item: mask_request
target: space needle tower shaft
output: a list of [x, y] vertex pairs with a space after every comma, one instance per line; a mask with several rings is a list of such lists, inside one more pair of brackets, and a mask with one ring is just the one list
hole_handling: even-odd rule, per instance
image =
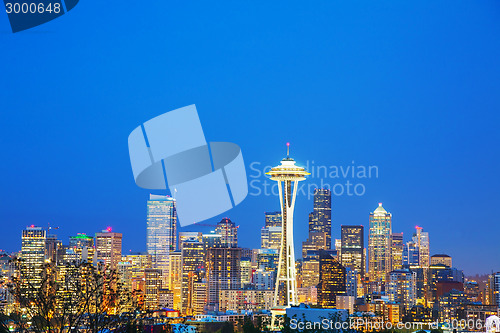
[[282, 160], [281, 164], [273, 168], [265, 174], [270, 175], [270, 179], [278, 182], [280, 202], [282, 217], [282, 229], [281, 244], [279, 254], [279, 262], [273, 302], [274, 314], [273, 312], [272, 326], [274, 327], [275, 314], [282, 314], [285, 309], [293, 305], [298, 305], [297, 284], [296, 277], [293, 232], [293, 215], [298, 186], [298, 182], [307, 179], [304, 177], [310, 174], [303, 168], [295, 165], [295, 160], [289, 157], [289, 143], [287, 143], [287, 157]]

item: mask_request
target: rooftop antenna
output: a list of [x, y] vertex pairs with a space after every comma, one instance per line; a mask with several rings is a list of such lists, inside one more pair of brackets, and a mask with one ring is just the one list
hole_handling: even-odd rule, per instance
[[286, 145], [287, 145], [287, 158], [289, 158], [289, 152], [290, 148], [288, 147], [290, 147], [290, 143], [288, 141]]

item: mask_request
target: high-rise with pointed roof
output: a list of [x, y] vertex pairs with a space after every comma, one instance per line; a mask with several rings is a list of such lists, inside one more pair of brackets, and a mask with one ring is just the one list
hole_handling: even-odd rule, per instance
[[383, 208], [382, 203], [379, 203], [379, 206], [370, 214], [369, 221], [369, 268], [368, 272], [370, 282], [379, 282], [386, 283], [387, 275], [391, 270], [391, 245], [392, 223], [392, 215]]
[[217, 225], [215, 230], [216, 234], [221, 236], [220, 242], [222, 247], [226, 247], [233, 248], [237, 247], [238, 243], [238, 239], [237, 234], [238, 226], [228, 218], [223, 218]]

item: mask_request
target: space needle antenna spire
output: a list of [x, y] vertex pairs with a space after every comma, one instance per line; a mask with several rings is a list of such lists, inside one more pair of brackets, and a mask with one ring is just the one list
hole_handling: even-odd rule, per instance
[[297, 191], [298, 191], [298, 182], [306, 179], [306, 176], [310, 175], [303, 167], [297, 166], [295, 160], [289, 156], [289, 143], [287, 143], [287, 157], [281, 160], [280, 165], [273, 167], [270, 171], [266, 173], [270, 178], [278, 183], [279, 197], [281, 209], [281, 224], [282, 230], [281, 243], [279, 249], [279, 262], [274, 293], [271, 322], [271, 331], [276, 331], [280, 329], [281, 324], [277, 317], [284, 317], [287, 308], [298, 305], [298, 294], [296, 276], [294, 247], [293, 230], [293, 216]]

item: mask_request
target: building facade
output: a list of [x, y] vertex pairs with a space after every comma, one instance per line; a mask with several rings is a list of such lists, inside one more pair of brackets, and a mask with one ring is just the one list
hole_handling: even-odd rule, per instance
[[360, 225], [341, 225], [341, 247], [340, 256], [342, 265], [351, 269], [358, 272], [363, 278], [365, 274], [365, 269], [366, 263], [364, 255], [364, 227]]
[[390, 237], [392, 233], [392, 215], [383, 208], [381, 202], [374, 212], [370, 213], [369, 222], [369, 273], [369, 280], [372, 282], [380, 282], [385, 283], [389, 272], [391, 271], [391, 250]]
[[122, 234], [120, 233], [112, 232], [111, 228], [102, 231], [95, 234], [96, 248], [96, 258], [98, 262], [102, 262], [104, 265], [108, 266], [112, 269], [116, 269], [118, 264], [121, 260], [122, 256]]
[[317, 287], [317, 293], [318, 305], [324, 308], [336, 307], [336, 300], [337, 296], [344, 296], [346, 293], [346, 269], [341, 265], [339, 261], [326, 251], [320, 250], [319, 259], [319, 283]]
[[163, 285], [167, 285], [169, 273], [168, 266], [169, 256], [170, 252], [177, 250], [177, 221], [176, 204], [175, 199], [168, 196], [150, 194], [150, 197], [147, 203], [147, 252], [151, 255], [153, 268], [161, 270]]

